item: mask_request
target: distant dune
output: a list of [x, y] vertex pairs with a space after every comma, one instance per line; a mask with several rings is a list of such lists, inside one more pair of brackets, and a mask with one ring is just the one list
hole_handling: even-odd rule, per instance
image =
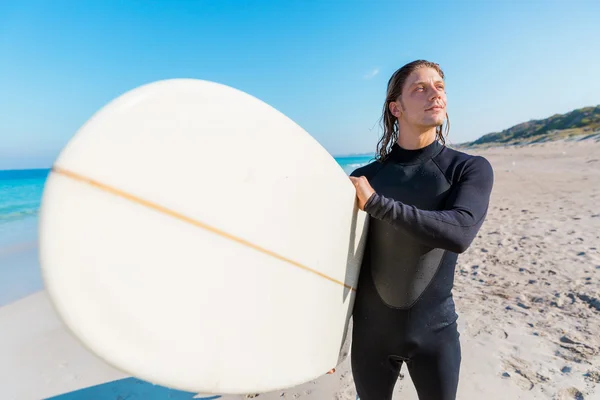
[[483, 148], [512, 145], [522, 145], [560, 140], [576, 141], [583, 140], [590, 140], [600, 141], [600, 105], [593, 107], [579, 108], [564, 114], [555, 114], [548, 118], [539, 120], [531, 120], [527, 122], [521, 123], [500, 132], [489, 133], [474, 141], [456, 144], [452, 147], [461, 148]]

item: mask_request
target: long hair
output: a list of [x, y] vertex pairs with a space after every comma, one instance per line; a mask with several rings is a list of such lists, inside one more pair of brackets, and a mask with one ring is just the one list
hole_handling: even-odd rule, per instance
[[[398, 139], [400, 133], [397, 118], [393, 115], [389, 109], [390, 102], [396, 101], [400, 96], [405, 83], [408, 76], [415, 70], [422, 67], [429, 67], [435, 69], [444, 80], [444, 73], [438, 64], [424, 60], [416, 60], [401, 67], [391, 76], [388, 82], [386, 97], [382, 112], [382, 116], [383, 134], [377, 145], [376, 158], [379, 161], [383, 161], [387, 156]], [[442, 132], [443, 124], [436, 128], [436, 139], [445, 144], [444, 136]], [[448, 114], [446, 112], [446, 138], [449, 132], [450, 124]]]

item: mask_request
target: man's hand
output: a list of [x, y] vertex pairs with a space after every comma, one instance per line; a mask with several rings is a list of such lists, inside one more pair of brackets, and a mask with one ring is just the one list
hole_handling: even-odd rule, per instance
[[358, 205], [359, 209], [364, 211], [364, 207], [366, 203], [369, 199], [375, 192], [369, 183], [365, 176], [356, 177], [350, 176], [350, 179], [354, 185], [356, 190], [356, 194], [358, 199]]

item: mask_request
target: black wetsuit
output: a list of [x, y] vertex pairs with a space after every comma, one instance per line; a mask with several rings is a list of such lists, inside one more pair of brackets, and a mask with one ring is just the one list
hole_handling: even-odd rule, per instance
[[452, 296], [455, 266], [459, 254], [469, 247], [485, 219], [493, 183], [493, 171], [489, 162], [481, 156], [474, 156], [446, 147], [436, 140], [426, 147], [416, 150], [403, 149], [396, 144], [383, 164], [375, 161], [352, 172], [352, 176], [365, 176], [376, 192], [365, 205], [365, 210], [370, 216], [367, 246], [359, 280], [353, 315], [353, 328], [351, 358], [353, 376], [360, 400], [390, 400], [402, 363], [406, 363], [420, 400], [454, 400], [456, 396], [461, 358], [461, 351], [456, 323], [457, 317]]

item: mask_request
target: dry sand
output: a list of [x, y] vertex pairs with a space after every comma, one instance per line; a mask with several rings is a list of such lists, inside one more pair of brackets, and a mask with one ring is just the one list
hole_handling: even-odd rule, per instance
[[126, 377], [126, 375], [108, 366], [84, 348], [64, 329], [49, 302], [45, 292], [39, 292], [0, 309], [0, 400], [36, 400], [93, 385]]
[[[582, 142], [556, 142], [526, 146], [467, 151], [487, 157], [495, 169], [495, 184], [488, 217], [479, 235], [467, 252], [459, 257], [454, 294], [458, 312], [463, 356], [458, 399], [526, 399], [600, 399], [600, 143], [589, 140]], [[124, 377], [88, 353], [58, 323], [42, 292], [0, 309], [0, 386], [3, 399], [37, 399], [54, 394], [59, 386], [75, 389]], [[355, 392], [347, 358], [334, 373], [292, 389], [257, 395], [256, 399], [355, 399]], [[395, 389], [394, 399], [417, 400], [416, 394], [405, 366]], [[246, 398], [242, 396], [222, 396], [222, 400]]]

